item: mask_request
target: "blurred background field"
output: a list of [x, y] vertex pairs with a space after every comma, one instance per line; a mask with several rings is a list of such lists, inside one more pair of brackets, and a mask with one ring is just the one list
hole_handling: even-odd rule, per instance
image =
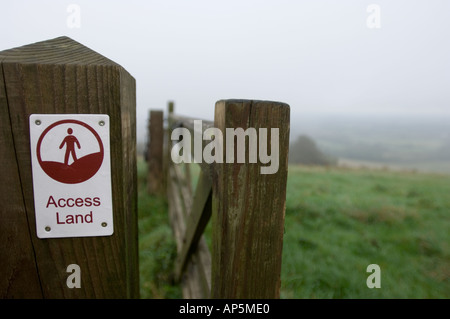
[[[382, 171], [296, 167], [291, 166], [289, 170], [282, 275], [282, 296], [288, 298], [450, 298], [450, 293], [450, 178], [446, 176]], [[366, 267], [373, 262], [381, 267], [381, 289], [369, 289], [366, 285]]]
[[[394, 171], [387, 169], [349, 168], [322, 166], [289, 165], [284, 242], [281, 281], [281, 298], [450, 298], [450, 175]], [[172, 275], [176, 253], [176, 246], [168, 219], [167, 204], [164, 199], [146, 194], [146, 163], [141, 159], [138, 163], [139, 189], [138, 197], [141, 298], [181, 298], [181, 289], [173, 281]], [[367, 277], [366, 266], [375, 263], [381, 267], [381, 289], [369, 289], [366, 284]]]

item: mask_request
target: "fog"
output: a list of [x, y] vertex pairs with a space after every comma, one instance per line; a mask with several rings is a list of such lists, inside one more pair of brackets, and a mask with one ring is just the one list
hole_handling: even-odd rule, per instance
[[[149, 109], [166, 109], [168, 100], [175, 101], [176, 113], [212, 120], [214, 113], [214, 105], [217, 100], [229, 98], [240, 98], [281, 101], [290, 104], [292, 119], [317, 119], [344, 116], [379, 117], [383, 118], [413, 116], [420, 119], [424, 114], [438, 118], [450, 114], [450, 43], [450, 2], [445, 0], [415, 0], [363, 1], [359, 0], [259, 1], [137, 1], [46, 1], [17, 0], [2, 2], [2, 18], [0, 22], [0, 50], [66, 35], [120, 64], [134, 76], [137, 82], [138, 139], [142, 141], [146, 133], [146, 123]], [[295, 131], [301, 131], [301, 127], [295, 125]]]

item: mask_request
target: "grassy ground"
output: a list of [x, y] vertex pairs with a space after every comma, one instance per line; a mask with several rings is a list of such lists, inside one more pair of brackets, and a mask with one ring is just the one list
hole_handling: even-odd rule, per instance
[[[283, 255], [281, 298], [450, 298], [450, 176], [363, 170], [312, 168], [291, 166], [289, 170]], [[139, 225], [141, 281], [141, 297], [146, 298], [181, 298], [180, 288], [170, 282], [176, 248], [168, 222], [166, 203], [159, 198], [145, 195], [145, 166], [142, 162], [138, 164], [139, 173]], [[365, 271], [369, 264], [378, 264], [381, 269], [381, 289], [369, 289], [365, 282], [370, 274]]]
[[[291, 167], [289, 171], [282, 273], [282, 297], [290, 298], [450, 298], [450, 177], [362, 170], [345, 170]], [[373, 262], [381, 267], [381, 289], [368, 289], [366, 267]]]
[[160, 197], [147, 195], [146, 182], [147, 169], [145, 161], [141, 160], [138, 163], [138, 209], [139, 231], [139, 251], [140, 273], [140, 290], [141, 298], [182, 298], [180, 286], [174, 285], [172, 278], [172, 272], [174, 268], [174, 261], [176, 257], [176, 244], [169, 223], [167, 208], [167, 202]]

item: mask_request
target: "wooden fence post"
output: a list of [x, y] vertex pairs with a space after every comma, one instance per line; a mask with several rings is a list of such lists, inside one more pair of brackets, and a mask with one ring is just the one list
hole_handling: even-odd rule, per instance
[[284, 226], [289, 136], [289, 106], [283, 103], [260, 101], [238, 100], [223, 100], [216, 103], [214, 126], [223, 132], [224, 146], [228, 133], [226, 128], [255, 128], [257, 133], [260, 128], [267, 128], [270, 133], [272, 127], [279, 129], [278, 145], [272, 145], [268, 136], [269, 150], [278, 146], [279, 156], [279, 168], [274, 174], [261, 174], [261, 168], [269, 164], [249, 163], [247, 154], [245, 163], [237, 163], [236, 146], [233, 163], [216, 164], [213, 176], [212, 221], [212, 273], [211, 294], [212, 298], [279, 298], [282, 245]]
[[[2, 168], [0, 172], [0, 298], [139, 298], [139, 283], [137, 235], [136, 158], [136, 109], [135, 80], [124, 68], [66, 36], [0, 52], [0, 110], [1, 122], [0, 139]], [[110, 137], [111, 173], [114, 231], [113, 235], [100, 237], [83, 237], [39, 239], [36, 234], [29, 132], [29, 115], [36, 114], [108, 114], [110, 119]], [[71, 263], [80, 266], [81, 288], [69, 288], [66, 282], [69, 275], [67, 268]]]
[[163, 143], [164, 139], [163, 120], [163, 111], [155, 110], [150, 111], [149, 130], [148, 166], [148, 175], [147, 179], [148, 191], [149, 194], [160, 194], [164, 191], [163, 189], [165, 182], [164, 183], [163, 156]]
[[171, 155], [171, 144], [172, 146], [171, 137], [171, 115], [173, 114], [174, 110], [174, 103], [173, 101], [169, 101], [167, 107], [167, 127], [165, 131], [166, 132], [165, 137], [166, 141], [165, 141], [164, 145], [167, 149], [164, 150], [165, 154], [164, 163], [163, 162], [164, 172], [164, 178], [165, 184], [164, 186], [167, 198], [169, 195], [168, 190], [170, 186], [169, 184], [170, 182], [170, 178], [169, 173], [170, 175]]

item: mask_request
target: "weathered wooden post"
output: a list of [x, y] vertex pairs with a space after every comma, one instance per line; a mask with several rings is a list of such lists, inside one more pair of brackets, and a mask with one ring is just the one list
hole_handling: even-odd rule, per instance
[[165, 152], [164, 165], [163, 163], [164, 169], [164, 180], [165, 184], [164, 187], [166, 191], [167, 199], [169, 200], [168, 195], [169, 197], [170, 179], [170, 166], [172, 165], [171, 154], [171, 144], [172, 146], [171, 138], [171, 134], [172, 130], [171, 125], [172, 125], [171, 116], [174, 112], [174, 103], [173, 101], [169, 101], [167, 107], [167, 127], [165, 131], [166, 132], [165, 136], [166, 142], [165, 140], [164, 146], [167, 148], [163, 151]]
[[[0, 298], [139, 298], [139, 283], [137, 233], [136, 162], [136, 112], [135, 79], [119, 65], [66, 36], [54, 39], [0, 52], [0, 113], [1, 119], [0, 142], [0, 160], [2, 167], [0, 174]], [[109, 126], [109, 145], [97, 137], [103, 162], [99, 164], [103, 174], [105, 160], [110, 159], [110, 185], [96, 185], [93, 194], [102, 189], [111, 189], [112, 207], [104, 207], [112, 210], [113, 224], [112, 235], [90, 235], [86, 237], [38, 238], [35, 213], [36, 191], [45, 189], [47, 185], [33, 183], [35, 153], [30, 146], [31, 114], [53, 114], [70, 115], [73, 126], [90, 133], [76, 115], [109, 115], [108, 122], [99, 121], [95, 129], [91, 130], [95, 145], [95, 130]], [[106, 228], [112, 225], [95, 219], [97, 206], [103, 205], [103, 198], [77, 198], [68, 192], [67, 197], [49, 199], [47, 205], [58, 207], [60, 215], [64, 207], [72, 207], [74, 212], [84, 208], [92, 212], [85, 216], [84, 223], [75, 216], [80, 231], [90, 223]], [[56, 227], [72, 227], [70, 218], [64, 221], [56, 220], [55, 225], [45, 227], [45, 232], [54, 232]], [[81, 141], [81, 149], [73, 146], [72, 155], [76, 161], [74, 150], [81, 152], [86, 150], [86, 142]], [[60, 139], [48, 142], [58, 148]], [[71, 275], [76, 276], [77, 285], [71, 284]], [[65, 163], [66, 173], [75, 167]], [[37, 118], [35, 125], [46, 125]], [[61, 188], [68, 187], [68, 182], [61, 182]], [[66, 154], [70, 155], [68, 141]], [[66, 129], [68, 134], [72, 136], [72, 130]]]
[[163, 156], [164, 156], [163, 149], [164, 134], [163, 125], [163, 111], [157, 110], [150, 111], [149, 128], [149, 136], [148, 159], [148, 174], [147, 178], [148, 192], [150, 194], [161, 194], [164, 190], [164, 181]]
[[[213, 236], [212, 243], [212, 273], [211, 298], [279, 298], [282, 247], [285, 209], [289, 136], [289, 106], [283, 103], [264, 101], [240, 100], [223, 100], [216, 103], [214, 126], [222, 131], [224, 136], [224, 164], [216, 163], [213, 176], [212, 217]], [[228, 142], [237, 138], [233, 136], [236, 128], [241, 128], [248, 133], [245, 160], [239, 159], [239, 140], [230, 149]], [[263, 155], [274, 155], [276, 150], [279, 158], [272, 158], [273, 164], [278, 160], [279, 164], [271, 173], [263, 169], [267, 160]], [[253, 164], [254, 155], [249, 155], [252, 148], [258, 150], [259, 160]], [[250, 143], [256, 143], [256, 139], [251, 137], [251, 127], [258, 134], [257, 145], [249, 146]], [[272, 140], [272, 129], [278, 129], [279, 138]], [[263, 127], [267, 129], [267, 141], [261, 140]], [[265, 143], [267, 148], [266, 152], [260, 152]]]

